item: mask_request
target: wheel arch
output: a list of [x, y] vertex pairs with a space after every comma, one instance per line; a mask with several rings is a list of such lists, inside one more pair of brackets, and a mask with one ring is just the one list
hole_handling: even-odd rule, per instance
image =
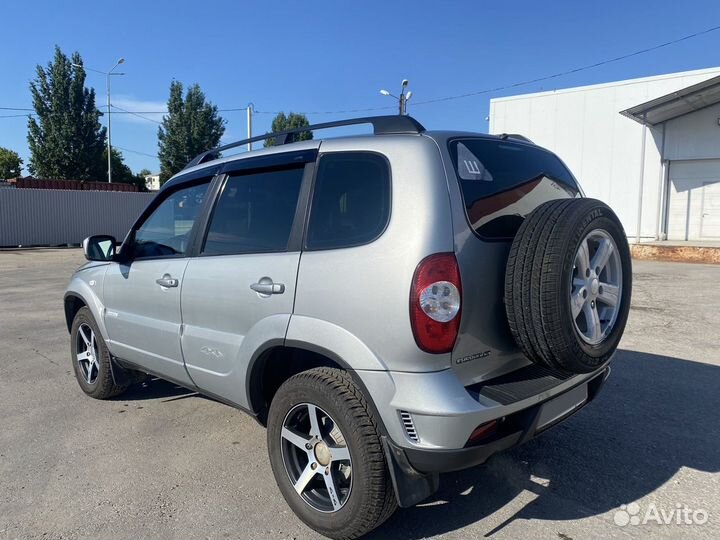
[[261, 351], [257, 352], [251, 360], [246, 381], [246, 389], [250, 408], [260, 423], [265, 426], [270, 405], [275, 394], [281, 385], [292, 376], [316, 367], [326, 367], [338, 369], [347, 372], [354, 382], [362, 391], [383, 434], [387, 433], [383, 420], [362, 378], [346, 359], [335, 352], [320, 345], [292, 340], [270, 343]]
[[87, 284], [78, 279], [66, 292], [64, 296], [64, 311], [67, 329], [70, 332], [74, 318], [77, 313], [82, 307], [86, 307], [90, 310], [104, 340], [108, 342], [108, 335], [103, 315], [104, 310], [104, 306]]
[[68, 332], [71, 332], [72, 324], [76, 314], [82, 307], [86, 307], [87, 303], [81, 295], [74, 293], [66, 293], [64, 297], [64, 310], [66, 325]]

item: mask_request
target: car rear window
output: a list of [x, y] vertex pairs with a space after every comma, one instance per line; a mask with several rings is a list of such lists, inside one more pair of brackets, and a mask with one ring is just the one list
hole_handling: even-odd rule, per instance
[[550, 152], [534, 145], [503, 139], [460, 138], [449, 141], [449, 149], [461, 189], [469, 223], [480, 236], [489, 239], [512, 239], [525, 216], [542, 203], [550, 200], [578, 196], [579, 189], [573, 176], [559, 158]]

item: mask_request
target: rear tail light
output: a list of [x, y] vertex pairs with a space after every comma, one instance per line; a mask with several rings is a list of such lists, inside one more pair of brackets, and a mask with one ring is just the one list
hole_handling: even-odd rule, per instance
[[414, 338], [419, 348], [430, 353], [446, 353], [452, 351], [456, 340], [460, 321], [462, 292], [458, 265], [454, 253], [442, 253], [432, 255], [422, 260], [416, 269], [412, 282], [410, 298], [410, 317]]
[[479, 425], [471, 434], [467, 442], [467, 445], [480, 441], [494, 434], [497, 430], [499, 422], [496, 420], [492, 420], [492, 421]]

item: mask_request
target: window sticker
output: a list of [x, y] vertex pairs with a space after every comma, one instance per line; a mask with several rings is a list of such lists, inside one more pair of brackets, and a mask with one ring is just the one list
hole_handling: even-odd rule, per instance
[[457, 148], [457, 169], [462, 180], [473, 180], [489, 182], [493, 181], [492, 174], [487, 170], [479, 159], [462, 143], [458, 143]]

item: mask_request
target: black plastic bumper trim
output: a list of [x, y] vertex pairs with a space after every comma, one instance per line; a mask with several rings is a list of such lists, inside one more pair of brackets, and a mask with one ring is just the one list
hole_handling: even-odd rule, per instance
[[524, 443], [574, 414], [595, 398], [608, 376], [611, 368], [607, 367], [590, 379], [583, 381], [564, 391], [567, 392], [583, 384], [588, 385], [588, 397], [583, 405], [574, 409], [564, 416], [557, 419], [551, 424], [539, 430], [537, 426], [541, 408], [544, 403], [561, 395], [559, 394], [533, 406], [510, 415], [505, 419], [504, 423], [509, 431], [502, 431], [493, 441], [460, 449], [448, 450], [431, 450], [415, 448], [403, 448], [409, 463], [415, 471], [421, 474], [450, 472], [464, 469], [478, 465], [484, 462], [494, 453], [514, 447]]

